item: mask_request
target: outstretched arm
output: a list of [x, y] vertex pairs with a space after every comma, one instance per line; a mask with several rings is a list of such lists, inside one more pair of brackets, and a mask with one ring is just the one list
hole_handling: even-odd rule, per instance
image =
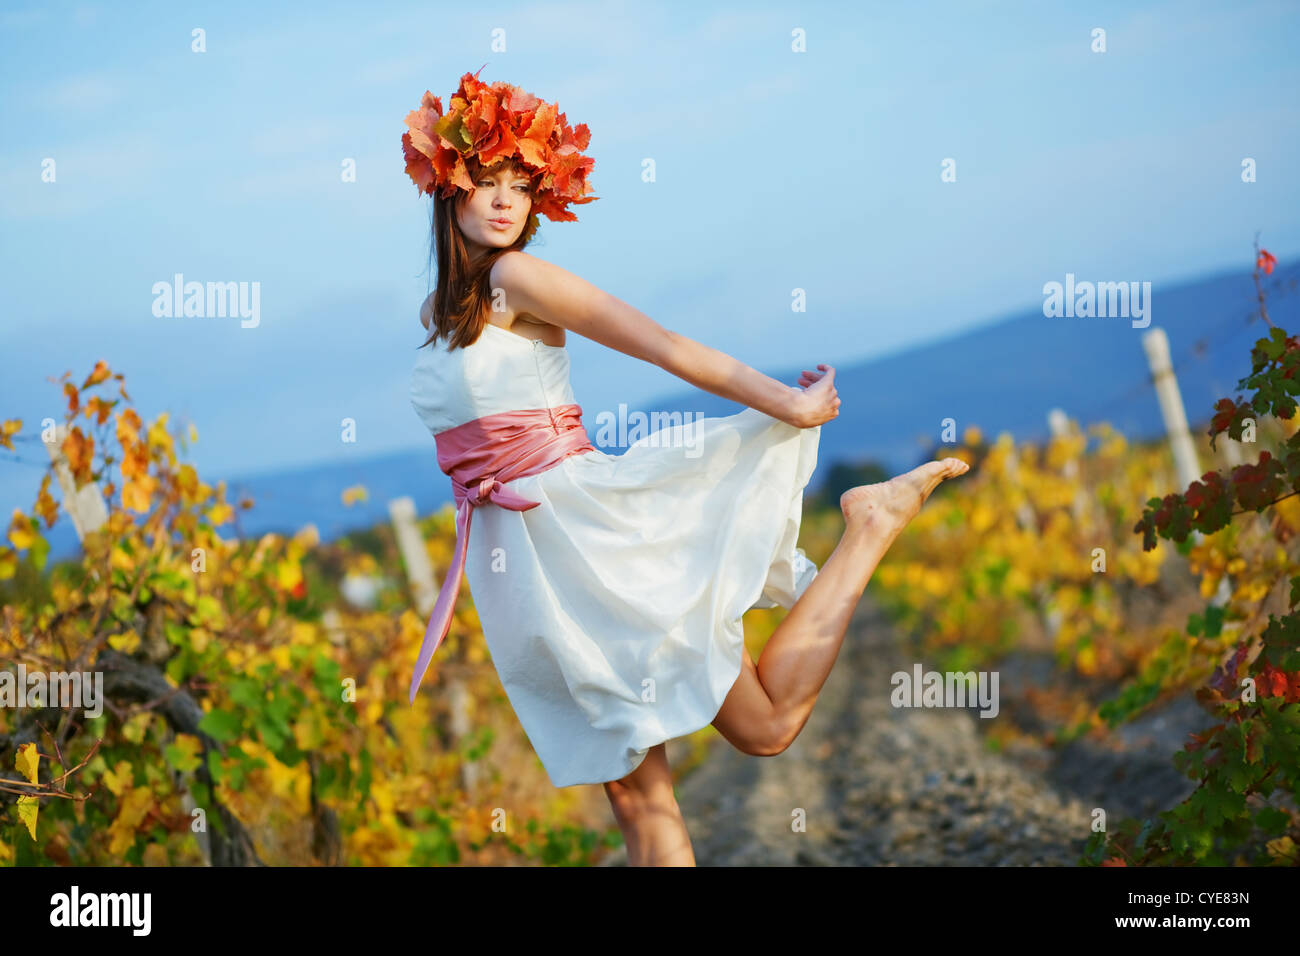
[[519, 250], [502, 255], [494, 265], [490, 281], [493, 288], [501, 288], [512, 310], [527, 313], [636, 358], [654, 364], [694, 386], [755, 409], [797, 427], [812, 427], [836, 416], [839, 402], [833, 390], [833, 368], [819, 374], [805, 373], [815, 384], [809, 389], [785, 385], [725, 353], [667, 329], [636, 308], [562, 268]]

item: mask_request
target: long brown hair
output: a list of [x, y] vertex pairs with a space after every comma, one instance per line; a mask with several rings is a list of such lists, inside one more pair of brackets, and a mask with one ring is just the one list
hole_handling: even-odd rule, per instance
[[[436, 250], [438, 280], [433, 297], [429, 337], [420, 347], [428, 346], [443, 337], [448, 340], [447, 350], [463, 347], [476, 341], [486, 323], [491, 304], [490, 272], [495, 261], [506, 252], [523, 249], [530, 242], [537, 225], [536, 213], [530, 208], [528, 221], [515, 242], [507, 247], [495, 248], [484, 254], [478, 263], [471, 264], [470, 254], [457, 220], [457, 205], [468, 199], [468, 193], [459, 188], [446, 198], [434, 194], [431, 212], [431, 243], [430, 266]], [[504, 166], [513, 166], [526, 176], [529, 171], [512, 159], [503, 160], [485, 169], [475, 156], [466, 158], [467, 172], [476, 185], [483, 174]], [[529, 180], [530, 197], [535, 196], [535, 181]]]

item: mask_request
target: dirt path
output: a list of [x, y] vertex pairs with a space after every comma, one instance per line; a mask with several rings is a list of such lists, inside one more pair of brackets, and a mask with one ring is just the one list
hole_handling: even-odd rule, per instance
[[[784, 754], [766, 759], [743, 755], [718, 738], [708, 759], [678, 786], [678, 795], [699, 865], [728, 866], [781, 865], [859, 866], [864, 865], [1075, 865], [1089, 832], [1089, 806], [1064, 798], [1020, 757], [1013, 760], [990, 752], [981, 744], [975, 710], [896, 708], [890, 705], [891, 673], [911, 670], [914, 660], [897, 646], [893, 629], [868, 596], [861, 602], [833, 670], [801, 735]], [[626, 865], [622, 847], [601, 865]], [[801, 808], [806, 832], [793, 828]]]

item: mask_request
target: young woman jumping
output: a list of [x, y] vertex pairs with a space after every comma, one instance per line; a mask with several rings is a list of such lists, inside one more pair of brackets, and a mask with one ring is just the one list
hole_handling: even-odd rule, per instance
[[[602, 783], [634, 865], [695, 865], [690, 840], [675, 799], [664, 743], [710, 724], [746, 754], [768, 756], [783, 752], [803, 729], [838, 653], [852, 614], [884, 553], [940, 482], [968, 470], [956, 457], [930, 462], [885, 482], [852, 488], [841, 496], [844, 535], [820, 570], [797, 545], [804, 490], [815, 468], [821, 425], [839, 415], [833, 367], [822, 363], [788, 386], [721, 352], [677, 333], [563, 268], [524, 252], [543, 215], [555, 221], [576, 221], [568, 206], [592, 202], [587, 126], [571, 127], [557, 107], [505, 83], [486, 84], [466, 72], [446, 111], [428, 91], [402, 137], [407, 172], [422, 192], [433, 197], [432, 228], [439, 282], [420, 312], [428, 334], [411, 374], [410, 401], [437, 443], [439, 466], [450, 477], [457, 506], [457, 545], [409, 687], [412, 700], [451, 619], [462, 574], [468, 581], [492, 660], [513, 708], [555, 787]], [[692, 385], [747, 406], [735, 415], [674, 423], [640, 436], [620, 455], [607, 454], [589, 440], [570, 380], [569, 332], [662, 368]], [[779, 606], [790, 610], [754, 662], [745, 647], [741, 619], [746, 609]]]

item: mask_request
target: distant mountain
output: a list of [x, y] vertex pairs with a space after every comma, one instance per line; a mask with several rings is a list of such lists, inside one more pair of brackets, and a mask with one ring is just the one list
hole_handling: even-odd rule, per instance
[[[839, 418], [823, 427], [818, 468], [809, 490], [817, 489], [833, 462], [876, 462], [895, 474], [931, 457], [926, 451], [939, 441], [942, 419], [955, 418], [958, 439], [968, 425], [977, 425], [989, 440], [1006, 430], [1019, 441], [1041, 441], [1048, 435], [1047, 412], [1055, 406], [1086, 425], [1106, 419], [1132, 439], [1157, 437], [1163, 428], [1140, 337], [1149, 329], [1134, 328], [1128, 318], [1047, 318], [1039, 309], [940, 341], [837, 369], [836, 385], [843, 402]], [[272, 531], [291, 533], [314, 522], [325, 541], [388, 520], [387, 502], [409, 494], [421, 516], [451, 501], [449, 482], [439, 469], [431, 443], [418, 449], [369, 459], [228, 480], [227, 501], [252, 496], [256, 507], [239, 515], [239, 536], [256, 536]], [[1249, 373], [1249, 349], [1268, 329], [1257, 316], [1254, 285], [1249, 272], [1235, 272], [1180, 285], [1152, 285], [1151, 326], [1166, 330], [1187, 415], [1194, 429], [1208, 424], [1214, 402], [1235, 392], [1236, 381]], [[1271, 319], [1289, 332], [1300, 333], [1300, 262], [1277, 267], [1265, 283]], [[711, 416], [738, 413], [742, 406], [697, 390], [685, 390], [644, 405], [629, 404], [628, 412], [691, 409]], [[67, 521], [63, 519], [51, 534], [52, 559], [74, 555], [79, 547]], [[341, 501], [342, 490], [357, 484], [366, 486], [370, 499], [347, 507]], [[767, 371], [784, 382], [796, 382], [799, 368]]]

